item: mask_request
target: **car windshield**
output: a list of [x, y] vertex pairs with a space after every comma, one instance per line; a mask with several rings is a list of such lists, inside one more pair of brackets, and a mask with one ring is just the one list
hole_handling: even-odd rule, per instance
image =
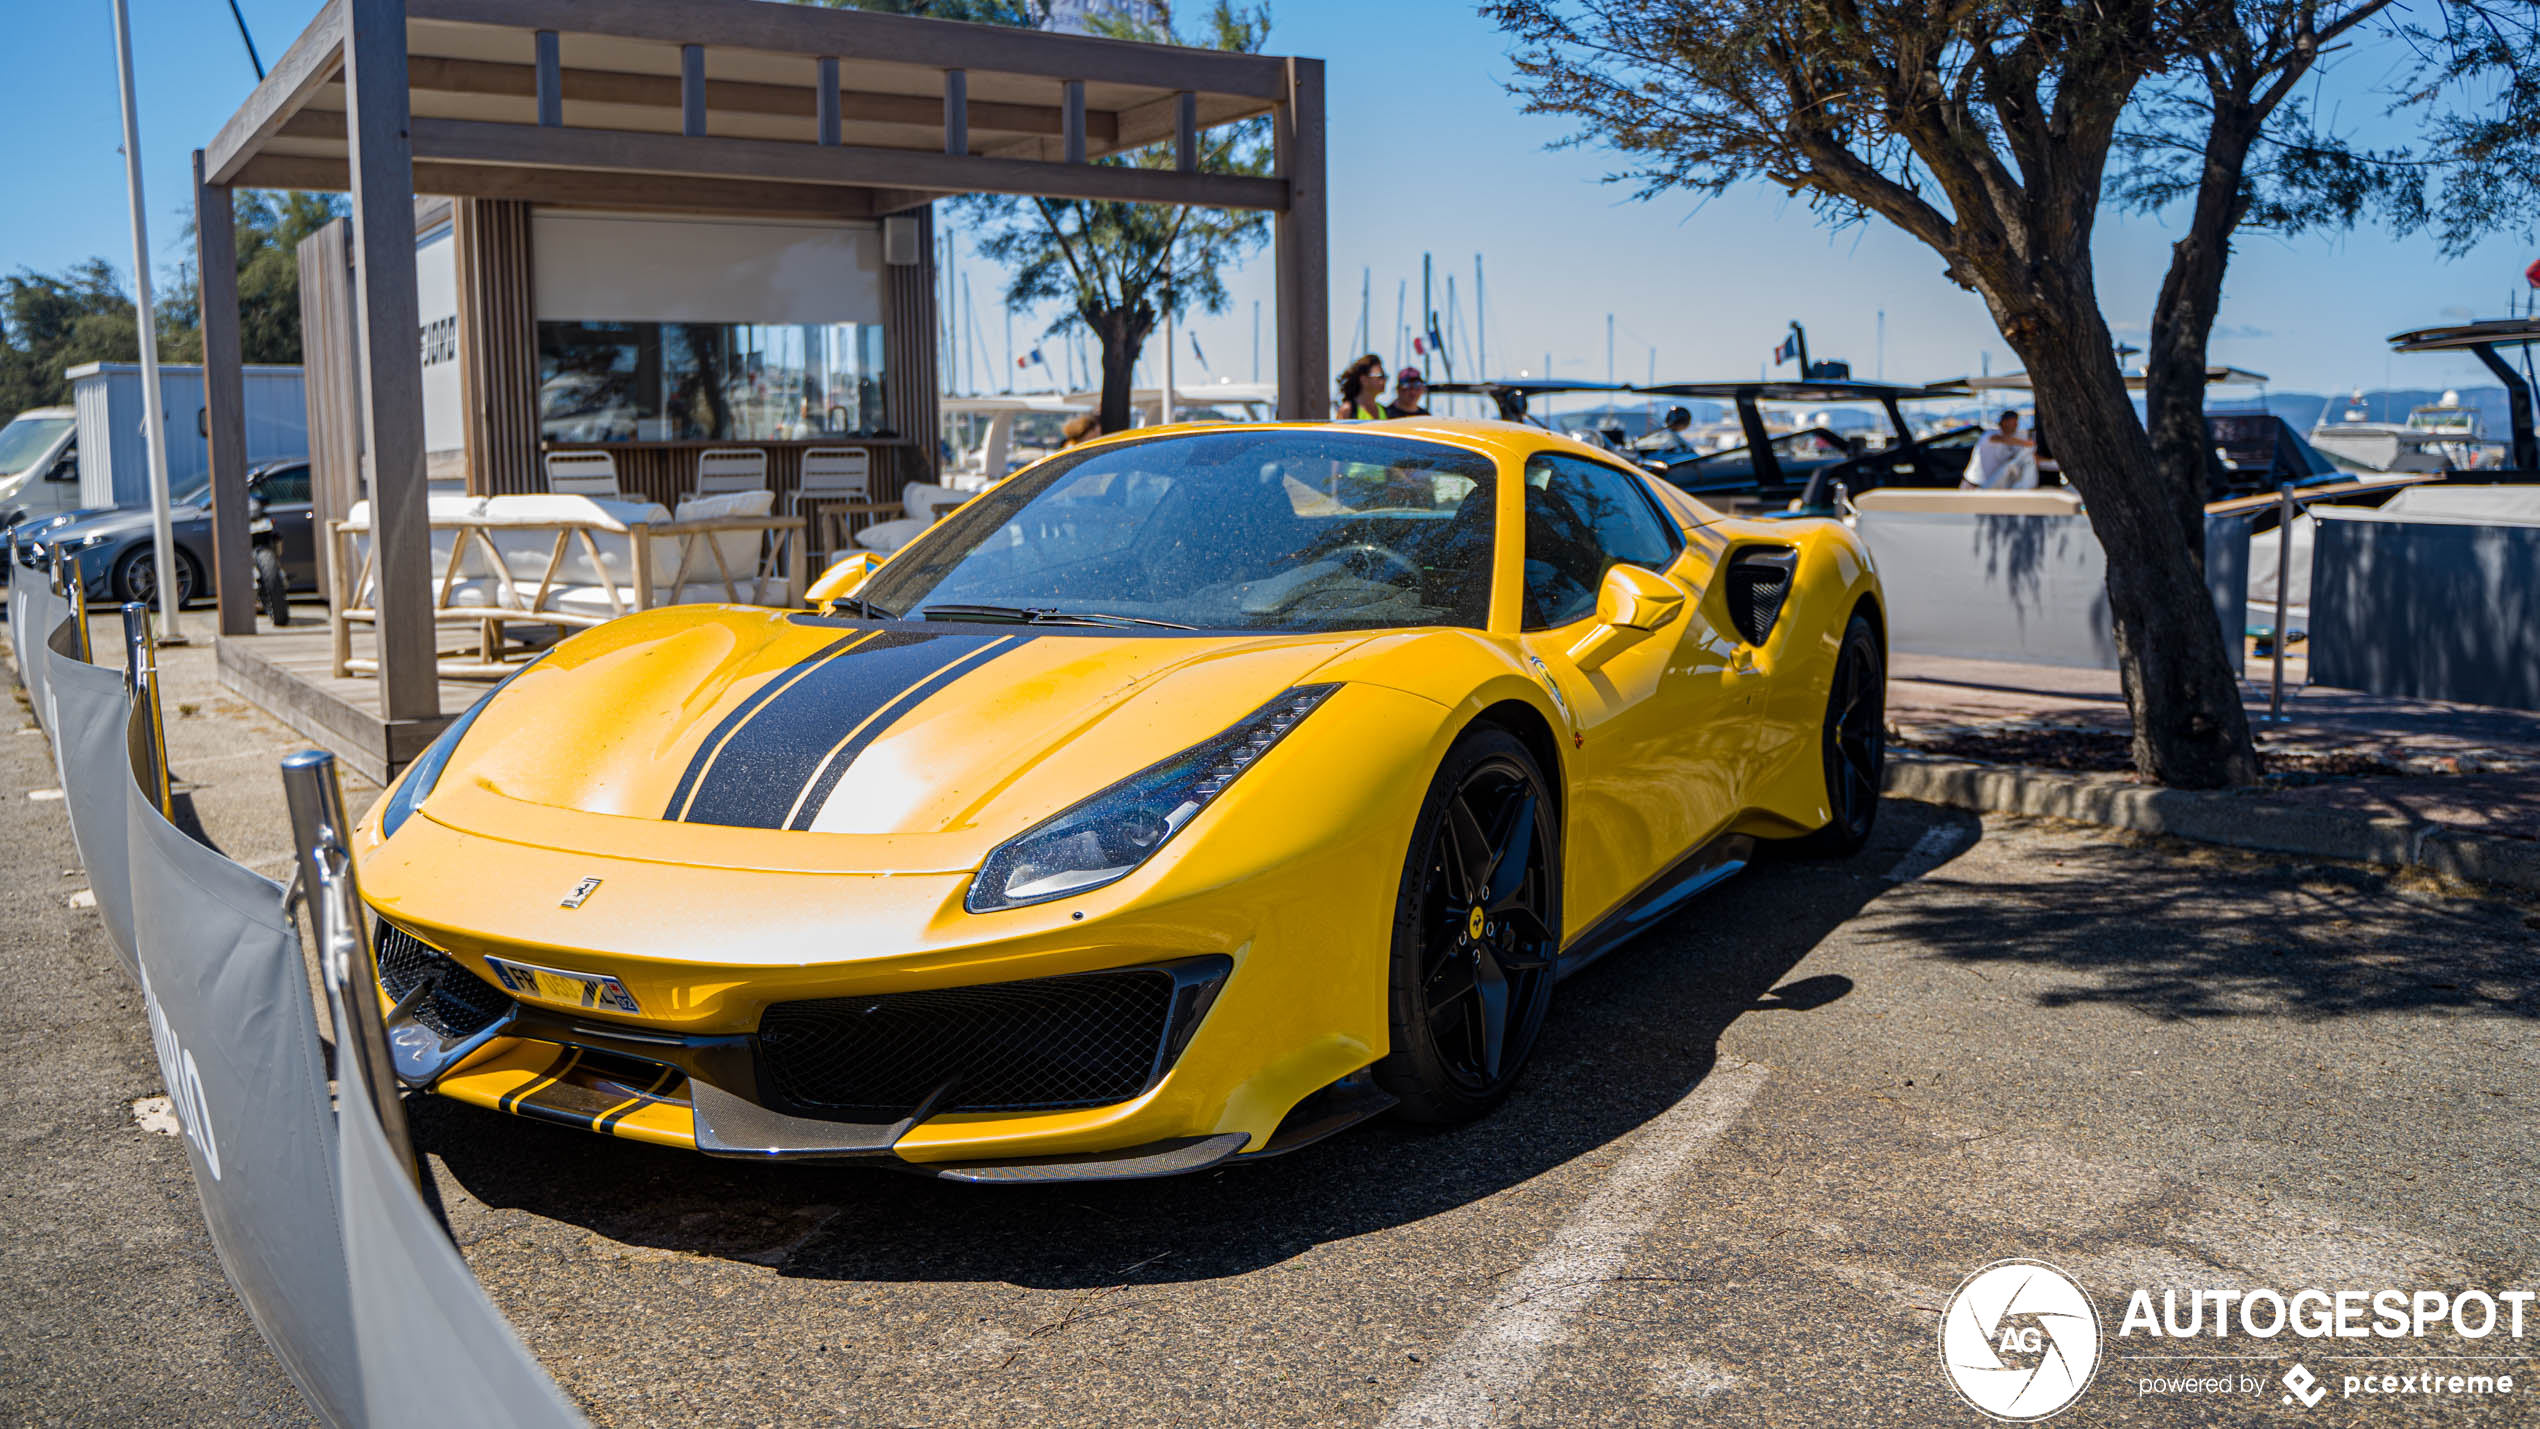
[[73, 419], [66, 417], [21, 417], [0, 428], [0, 477], [17, 475], [43, 456], [73, 424]]
[[1290, 429], [1269, 431], [1218, 430], [1101, 446], [1054, 457], [976, 498], [876, 572], [859, 596], [867, 613], [888, 618], [957, 618], [944, 607], [998, 607], [1010, 618], [1109, 617], [1217, 629], [1308, 630], [1452, 625], [1479, 628], [1486, 623], [1493, 549], [1493, 463], [1482, 455], [1434, 442], [1387, 436]]

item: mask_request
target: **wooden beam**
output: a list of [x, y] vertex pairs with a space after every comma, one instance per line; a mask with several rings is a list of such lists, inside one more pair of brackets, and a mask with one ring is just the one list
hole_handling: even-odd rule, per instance
[[206, 182], [206, 155], [199, 149], [193, 153], [200, 322], [211, 494], [213, 579], [218, 605], [218, 631], [224, 636], [254, 634], [257, 603], [253, 582], [246, 489], [243, 381], [233, 202], [230, 188]]
[[432, 605], [414, 219], [413, 149], [410, 133], [405, 0], [344, 0], [343, 57], [350, 117], [348, 132], [362, 400], [376, 569], [381, 713], [389, 721], [432, 719], [439, 713], [439, 685]]
[[[417, 191], [459, 198], [515, 199], [553, 206], [859, 219], [925, 202], [937, 194], [888, 191], [890, 211], [879, 206], [886, 193], [830, 184], [775, 183], [755, 180], [549, 170], [509, 166], [421, 161], [413, 169]], [[241, 170], [240, 187], [348, 192], [348, 167], [343, 160], [314, 156], [264, 155]]]
[[956, 192], [988, 192], [1275, 211], [1287, 207], [1287, 181], [1277, 178], [935, 154], [919, 151], [842, 146], [833, 148], [785, 141], [683, 136], [424, 118], [412, 120], [414, 151], [418, 158], [465, 164], [513, 165], [543, 171], [639, 172]]
[[944, 88], [941, 114], [944, 136], [944, 152], [950, 155], [962, 156], [970, 153], [969, 120], [969, 106], [966, 71], [957, 68], [944, 71]]
[[307, 28], [292, 43], [206, 148], [206, 179], [215, 184], [231, 183], [238, 165], [247, 158], [340, 69], [346, 0], [328, 0]]
[[1281, 100], [1287, 91], [1279, 57], [1130, 42], [1028, 29], [994, 27], [853, 10], [763, 4], [755, 0], [410, 0], [412, 18], [492, 26], [515, 30], [545, 28], [679, 45], [710, 35], [717, 45], [813, 57], [824, 55], [866, 56], [939, 69], [965, 68], [975, 73], [1005, 73]]
[[707, 133], [707, 114], [708, 104], [704, 63], [704, 47], [699, 44], [687, 44], [682, 47], [680, 87], [682, 118], [682, 133], [689, 137], [705, 137]]
[[[538, 93], [536, 67], [497, 61], [418, 56], [410, 60], [411, 82], [416, 90], [513, 98], [532, 98]], [[573, 68], [559, 73], [562, 98], [572, 101], [674, 109], [681, 106], [681, 84], [678, 76]], [[708, 78], [706, 88], [708, 111], [816, 118], [819, 88]], [[858, 92], [844, 93], [840, 114], [846, 120], [938, 128], [943, 116], [940, 100], [921, 95]], [[1057, 136], [1062, 131], [1061, 107], [973, 100], [968, 107], [973, 131]], [[1121, 130], [1118, 114], [1096, 110], [1087, 115], [1088, 133], [1108, 146]]]
[[[562, 124], [563, 91], [559, 33], [553, 29], [536, 31], [536, 53], [534, 90], [537, 106], [537, 123], [553, 128]], [[412, 82], [412, 66], [410, 62], [410, 82]]]
[[1063, 162], [1072, 165], [1083, 165], [1087, 158], [1086, 86], [1082, 80], [1072, 79], [1064, 83], [1062, 111]]
[[1198, 126], [1197, 121], [1196, 95], [1188, 90], [1175, 96], [1175, 149], [1177, 170], [1186, 173], [1198, 172], [1197, 143]]
[[1276, 116], [1274, 141], [1278, 172], [1286, 179], [1289, 201], [1274, 225], [1278, 352], [1278, 416], [1284, 420], [1319, 420], [1328, 417], [1332, 391], [1328, 378], [1328, 265], [1326, 216], [1324, 78], [1320, 59], [1289, 59], [1289, 95]]
[[823, 56], [818, 60], [816, 84], [817, 142], [826, 146], [838, 146], [842, 141], [842, 116], [839, 85], [839, 62], [836, 56]]

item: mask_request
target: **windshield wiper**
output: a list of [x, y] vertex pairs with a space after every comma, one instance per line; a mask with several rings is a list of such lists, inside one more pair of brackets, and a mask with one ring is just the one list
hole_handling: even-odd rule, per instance
[[1199, 627], [1172, 621], [1096, 612], [1069, 612], [1056, 609], [977, 604], [944, 604], [924, 607], [920, 613], [923, 618], [933, 620], [1110, 627], [1145, 627], [1190, 630]]
[[831, 598], [825, 605], [824, 614], [833, 615], [843, 614], [865, 619], [886, 620], [896, 618], [860, 597], [850, 595]]

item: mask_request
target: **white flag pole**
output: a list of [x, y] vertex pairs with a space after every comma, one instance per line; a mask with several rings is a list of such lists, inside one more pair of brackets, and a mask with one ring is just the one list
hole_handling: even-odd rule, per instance
[[155, 338], [153, 293], [127, 4], [127, 0], [113, 0], [121, 99], [122, 124], [134, 257], [134, 274], [149, 486], [153, 511], [154, 565], [161, 619], [157, 639], [160, 644], [183, 643], [179, 625], [180, 563], [173, 545], [166, 451], [167, 431]]

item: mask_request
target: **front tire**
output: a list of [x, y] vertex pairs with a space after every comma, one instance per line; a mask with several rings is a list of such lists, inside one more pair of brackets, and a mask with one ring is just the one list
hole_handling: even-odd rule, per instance
[[1451, 747], [1424, 802], [1410, 843], [1393, 928], [1389, 998], [1391, 1050], [1373, 1069], [1377, 1082], [1399, 1099], [1401, 1114], [1414, 1121], [1448, 1124], [1479, 1118], [1505, 1098], [1529, 1059], [1549, 1006], [1560, 927], [1559, 839], [1547, 782], [1526, 745], [1502, 727], [1482, 724], [1467, 731]]
[[1875, 826], [1884, 772], [1885, 738], [1885, 667], [1877, 631], [1866, 616], [1857, 613], [1849, 620], [1838, 655], [1821, 736], [1821, 755], [1831, 818], [1825, 826], [1795, 842], [1792, 850], [1804, 856], [1836, 858], [1851, 856], [1867, 843]]

